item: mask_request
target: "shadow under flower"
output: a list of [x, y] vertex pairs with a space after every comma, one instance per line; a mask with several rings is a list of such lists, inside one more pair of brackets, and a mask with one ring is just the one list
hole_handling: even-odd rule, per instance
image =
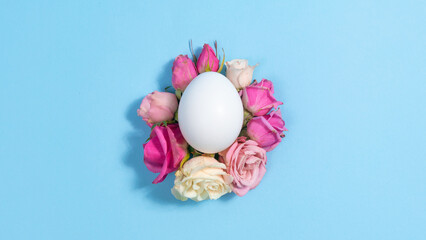
[[126, 137], [128, 148], [124, 158], [124, 164], [133, 170], [135, 177], [132, 187], [133, 190], [145, 193], [144, 198], [151, 200], [156, 203], [163, 204], [170, 204], [183, 205], [180, 201], [175, 199], [171, 192], [171, 188], [173, 187], [174, 173], [169, 174], [167, 178], [163, 182], [156, 184], [152, 184], [152, 182], [158, 173], [153, 173], [148, 170], [143, 161], [143, 144], [149, 136], [150, 132], [150, 128], [145, 123], [136, 113], [142, 99], [141, 97], [130, 104], [126, 112], [126, 117], [133, 127], [133, 131], [127, 133]]
[[159, 75], [157, 78], [158, 85], [158, 89], [153, 89], [153, 91], [156, 90], [162, 92], [160, 91], [165, 91], [165, 88], [171, 86], [172, 86], [172, 68], [174, 60], [175, 59], [171, 59], [165, 64], [163, 70]]
[[126, 118], [131, 124], [134, 130], [126, 134], [128, 149], [124, 158], [124, 162], [126, 165], [134, 170], [136, 176], [137, 177], [132, 187], [136, 189], [148, 186], [152, 181], [148, 180], [155, 178], [154, 173], [149, 172], [143, 162], [143, 144], [149, 136], [150, 132], [150, 129], [141, 118], [137, 115], [136, 110], [138, 109], [142, 99], [137, 99], [130, 104], [126, 112]]

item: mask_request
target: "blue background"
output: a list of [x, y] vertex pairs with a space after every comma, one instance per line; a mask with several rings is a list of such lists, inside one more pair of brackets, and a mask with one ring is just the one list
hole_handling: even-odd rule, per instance
[[[205, 2], [73, 1], [0, 1], [0, 239], [340, 239], [426, 239], [426, 115], [425, 111], [426, 95], [426, 5], [424, 1], [214, 1]], [[246, 58], [251, 64], [260, 63], [254, 74], [256, 79], [267, 78], [275, 82], [276, 96], [283, 101], [282, 111], [289, 131], [283, 143], [268, 155], [267, 173], [259, 186], [242, 198], [229, 194], [218, 201], [192, 202], [178, 202], [170, 193], [174, 176], [157, 185], [150, 184], [156, 175], [149, 172], [143, 164], [143, 144], [150, 131], [136, 115], [136, 110], [142, 98], [148, 93], [170, 85], [172, 60], [179, 54], [189, 54], [188, 40], [192, 38], [198, 53], [204, 42], [218, 40], [220, 48], [225, 48], [227, 59]]]

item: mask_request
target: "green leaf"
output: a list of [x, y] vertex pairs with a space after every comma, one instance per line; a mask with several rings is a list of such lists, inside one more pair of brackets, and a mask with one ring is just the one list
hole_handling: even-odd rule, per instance
[[190, 152], [188, 151], [184, 158], [182, 160], [180, 164], [180, 167], [178, 168], [182, 169], [182, 168], [186, 161], [187, 162], [189, 160], [190, 156]]
[[177, 95], [178, 100], [180, 100], [182, 95], [182, 91], [180, 90], [176, 90], [175, 93], [176, 97]]
[[190, 41], [190, 49], [193, 59], [194, 64], [197, 65], [197, 58], [194, 52], [193, 48], [192, 39]]
[[220, 73], [222, 70], [224, 65], [225, 59], [225, 53], [223, 48], [222, 47], [223, 53], [223, 57], [220, 68], [219, 68], [217, 72]]
[[178, 122], [178, 111], [177, 109], [174, 115], [174, 120]]
[[208, 55], [208, 60], [207, 65], [206, 72], [208, 72], [212, 71], [210, 67], [210, 55]]
[[156, 126], [160, 125], [157, 123], [155, 124], [151, 127], [151, 132]]

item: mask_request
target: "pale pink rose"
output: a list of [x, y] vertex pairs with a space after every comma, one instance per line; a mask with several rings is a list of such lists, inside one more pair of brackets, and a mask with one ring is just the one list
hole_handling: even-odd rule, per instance
[[182, 135], [177, 123], [175, 124], [170, 124], [166, 126], [155, 126], [150, 135], [150, 139], [147, 143], [143, 145], [144, 151], [144, 163], [151, 172], [160, 173], [153, 182], [155, 184], [161, 182], [166, 178], [167, 174], [177, 170], [181, 161], [182, 161], [187, 154], [187, 148], [188, 146]]
[[219, 68], [219, 60], [216, 56], [214, 51], [213, 50], [208, 44], [204, 44], [203, 49], [197, 61], [197, 68], [199, 73], [210, 71], [216, 72]]
[[176, 57], [173, 63], [172, 72], [172, 84], [175, 89], [183, 92], [189, 84], [198, 74], [195, 65], [191, 59], [186, 55], [178, 55], [180, 56]]
[[235, 59], [233, 60], [225, 63], [225, 64], [227, 68], [226, 72], [226, 76], [233, 84], [237, 89], [241, 89], [247, 86], [252, 82], [253, 72], [254, 70], [257, 66], [257, 64], [253, 66], [248, 65], [248, 60], [244, 59]]
[[219, 153], [220, 159], [226, 165], [228, 173], [233, 177], [232, 190], [239, 196], [243, 196], [250, 190], [255, 188], [260, 182], [266, 172], [266, 168], [265, 166], [267, 162], [266, 151], [262, 148], [253, 140], [248, 140], [244, 137], [239, 137], [229, 148]]
[[150, 126], [154, 125], [153, 124], [171, 120], [173, 119], [178, 106], [178, 102], [175, 94], [167, 92], [161, 92], [155, 91], [147, 95], [142, 101], [140, 107], [137, 111], [137, 114], [142, 117], [145, 122]]
[[250, 120], [247, 125], [247, 133], [250, 138], [258, 143], [260, 147], [264, 148], [267, 151], [271, 151], [281, 142], [281, 138], [284, 137], [283, 131], [288, 131], [285, 127], [285, 123], [281, 116], [281, 112], [279, 108], [278, 110], [274, 111], [267, 115], [263, 116], [255, 117]]
[[241, 91], [242, 97], [242, 101], [245, 108], [255, 116], [261, 116], [267, 114], [272, 108], [276, 108], [283, 103], [279, 101], [277, 101], [273, 95], [274, 90], [272, 82], [268, 80], [264, 79], [259, 83], [255, 82], [245, 88]]

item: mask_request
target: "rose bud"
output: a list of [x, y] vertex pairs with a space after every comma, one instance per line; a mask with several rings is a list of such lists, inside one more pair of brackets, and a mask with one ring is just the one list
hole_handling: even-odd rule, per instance
[[161, 92], [155, 91], [147, 95], [142, 101], [140, 107], [137, 111], [137, 114], [142, 117], [145, 122], [150, 126], [154, 124], [159, 123], [164, 121], [168, 121], [173, 119], [178, 106], [178, 102], [175, 94], [167, 92]]
[[242, 59], [237, 59], [230, 61], [225, 63], [225, 64], [227, 68], [226, 72], [226, 76], [233, 84], [237, 89], [241, 89], [251, 84], [252, 80], [253, 72], [257, 64], [253, 66], [249, 66], [248, 64], [248, 60]]
[[195, 65], [191, 59], [186, 55], [178, 55], [180, 56], [176, 57], [173, 63], [172, 72], [172, 84], [175, 89], [180, 91], [183, 92], [191, 81], [198, 75]]
[[208, 71], [212, 71], [216, 72], [219, 68], [219, 60], [216, 56], [214, 51], [213, 50], [208, 44], [204, 44], [203, 49], [197, 61], [197, 68], [199, 73], [208, 72]]
[[245, 108], [247, 110], [255, 116], [261, 116], [267, 114], [272, 108], [276, 108], [283, 103], [279, 101], [277, 101], [273, 95], [273, 90], [274, 92], [273, 86], [271, 81], [264, 79], [259, 83], [255, 82], [252, 84], [246, 87], [242, 90], [242, 101]]
[[281, 138], [284, 137], [283, 131], [287, 131], [284, 120], [282, 118], [280, 109], [273, 111], [267, 115], [263, 116], [255, 117], [250, 120], [247, 125], [247, 133], [250, 138], [258, 143], [260, 147], [264, 148], [267, 151], [271, 151], [281, 142]]
[[166, 126], [155, 126], [150, 135], [150, 139], [147, 143], [143, 145], [144, 151], [144, 163], [151, 172], [160, 173], [153, 182], [155, 184], [163, 181], [168, 174], [178, 169], [180, 163], [185, 157], [189, 157], [187, 150], [188, 146], [182, 135], [177, 123], [175, 124], [169, 124]]

